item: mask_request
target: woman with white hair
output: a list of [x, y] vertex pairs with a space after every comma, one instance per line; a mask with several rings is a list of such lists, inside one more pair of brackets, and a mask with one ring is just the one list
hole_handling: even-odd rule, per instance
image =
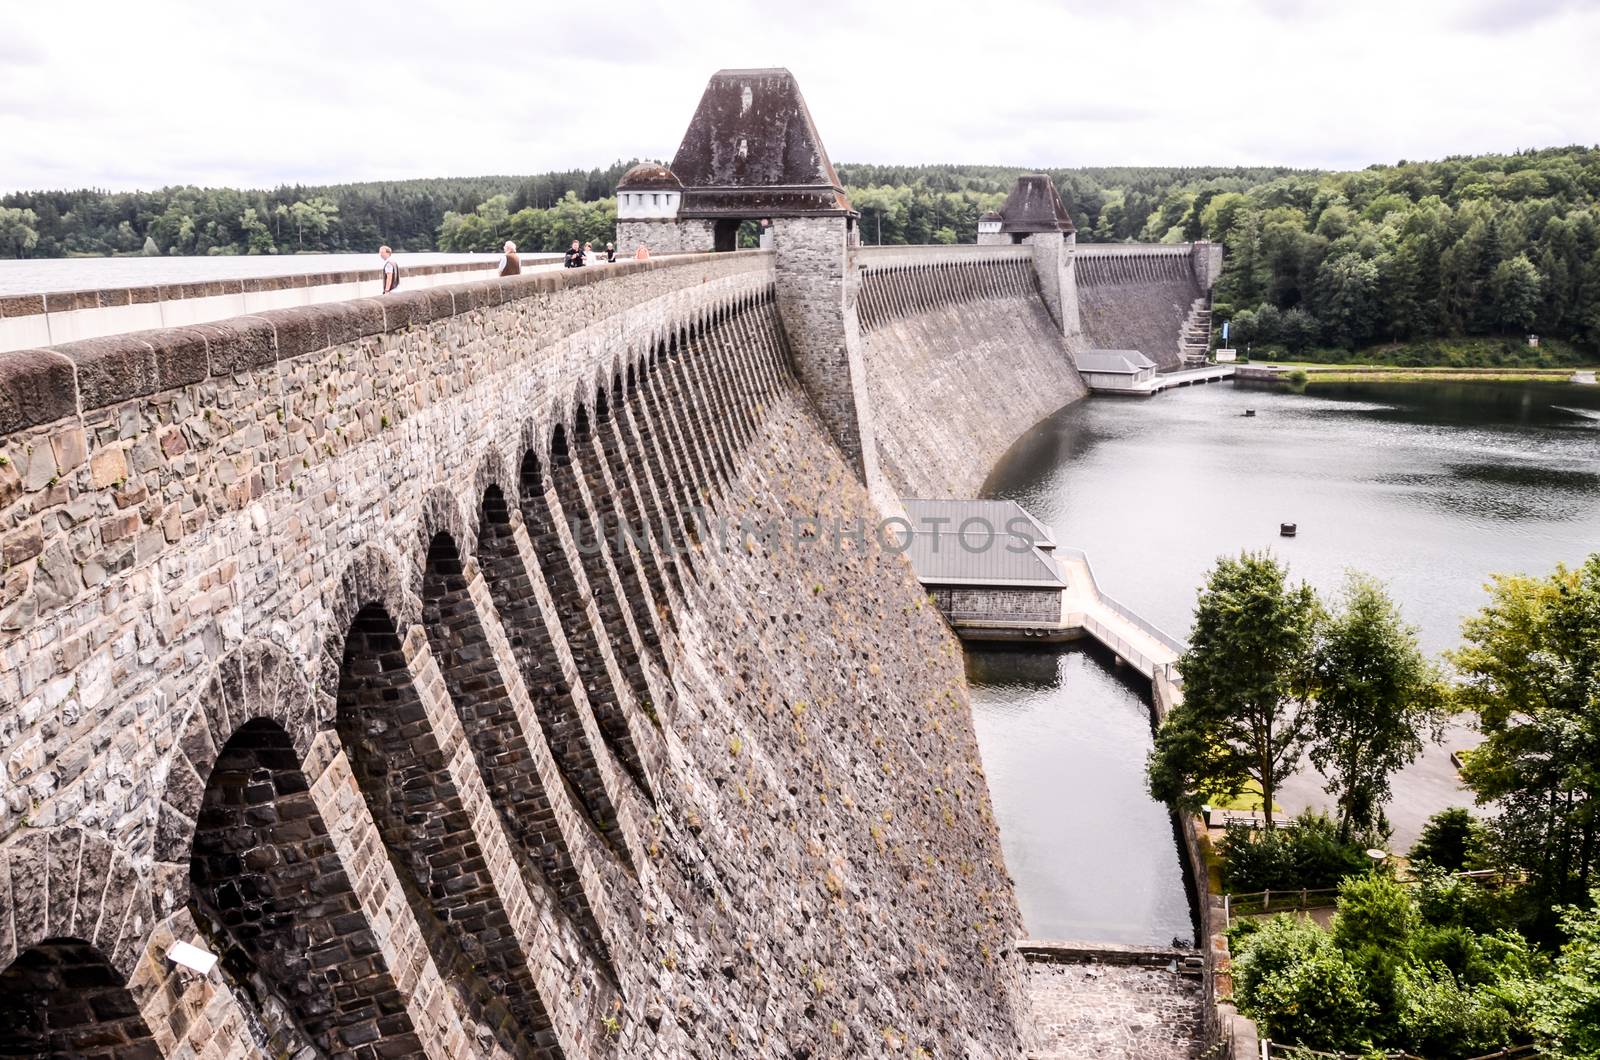
[[516, 244], [509, 240], [504, 243], [502, 255], [497, 264], [497, 276], [504, 277], [520, 274], [520, 262], [516, 250]]

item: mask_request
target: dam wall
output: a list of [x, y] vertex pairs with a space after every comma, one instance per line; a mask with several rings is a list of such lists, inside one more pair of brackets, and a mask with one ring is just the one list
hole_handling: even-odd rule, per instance
[[1186, 319], [1194, 302], [1207, 294], [1220, 266], [1220, 247], [1204, 244], [1078, 244], [1075, 259], [1081, 328], [1086, 349], [1139, 350], [1165, 371], [1182, 365], [1182, 337]]
[[[1021, 1057], [1028, 1040], [1020, 929], [972, 730], [960, 650], [901, 557], [854, 536], [878, 515], [791, 370], [770, 253], [748, 251], [482, 281], [0, 355], [0, 1022], [37, 1037], [23, 1047], [119, 1057], [589, 1058], [866, 1056]], [[1012, 336], [1038, 364], [1037, 378], [1005, 380], [1013, 396], [1045, 383], [1049, 356], [1038, 298], [1001, 261], [964, 280], [1005, 287], [979, 318], [1027, 310]], [[968, 304], [954, 298], [883, 324], [913, 337]], [[181, 940], [221, 958], [208, 972], [168, 956]], [[952, 364], [946, 397], [982, 362]]]
[[1032, 246], [1018, 245], [863, 249], [857, 252], [861, 279], [857, 310], [861, 325], [869, 393], [875, 418], [880, 470], [896, 492], [905, 497], [975, 497], [994, 463], [1029, 426], [1088, 393], [1072, 359], [1072, 349], [1041, 297]]

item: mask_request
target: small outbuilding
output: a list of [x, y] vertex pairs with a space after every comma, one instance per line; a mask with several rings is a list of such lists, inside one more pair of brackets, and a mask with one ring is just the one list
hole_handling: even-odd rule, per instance
[[955, 626], [1002, 627], [1055, 626], [1061, 622], [1065, 582], [1053, 555], [1055, 544], [1049, 530], [1013, 501], [908, 499], [903, 501], [912, 529], [907, 551], [917, 576], [945, 617]]
[[1098, 349], [1080, 352], [1074, 356], [1080, 374], [1091, 391], [1148, 394], [1153, 392], [1157, 368], [1156, 364], [1139, 351]]

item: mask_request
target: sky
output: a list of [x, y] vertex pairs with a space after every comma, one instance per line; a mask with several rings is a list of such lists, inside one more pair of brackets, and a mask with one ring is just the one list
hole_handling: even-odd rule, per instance
[[1350, 169], [1379, 162], [1600, 141], [1600, 0], [965, 0], [796, 0], [792, 2], [605, 0], [468, 4], [446, 0], [275, 0], [140, 0], [136, 3], [18, 0], [0, 32], [0, 191], [61, 187], [150, 188], [183, 183], [253, 187], [589, 168], [636, 157], [671, 159], [709, 74], [721, 67], [787, 66], [796, 76], [834, 162], [1005, 164], [1018, 166], [1264, 164]]

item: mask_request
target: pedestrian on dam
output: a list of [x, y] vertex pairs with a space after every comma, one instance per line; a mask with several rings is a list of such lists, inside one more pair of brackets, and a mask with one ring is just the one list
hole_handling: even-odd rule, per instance
[[503, 252], [496, 266], [498, 276], [502, 277], [520, 275], [520, 262], [517, 252], [516, 244], [508, 239], [503, 246]]
[[574, 239], [570, 247], [565, 254], [564, 267], [569, 268], [575, 268], [584, 266], [583, 252], [579, 240]]
[[650, 254], [646, 244], [640, 243], [637, 248], [634, 256], [636, 261], [644, 261], [649, 260]]
[[608, 242], [605, 249], [606, 261], [609, 263], [615, 263], [616, 259], [616, 251], [613, 243]]
[[391, 247], [384, 245], [379, 248], [379, 255], [382, 262], [382, 282], [381, 293], [386, 294], [391, 292], [399, 286], [400, 272], [397, 262], [393, 260]]
[[591, 242], [584, 242], [582, 250], [585, 265], [590, 263], [594, 256], [593, 248]]

